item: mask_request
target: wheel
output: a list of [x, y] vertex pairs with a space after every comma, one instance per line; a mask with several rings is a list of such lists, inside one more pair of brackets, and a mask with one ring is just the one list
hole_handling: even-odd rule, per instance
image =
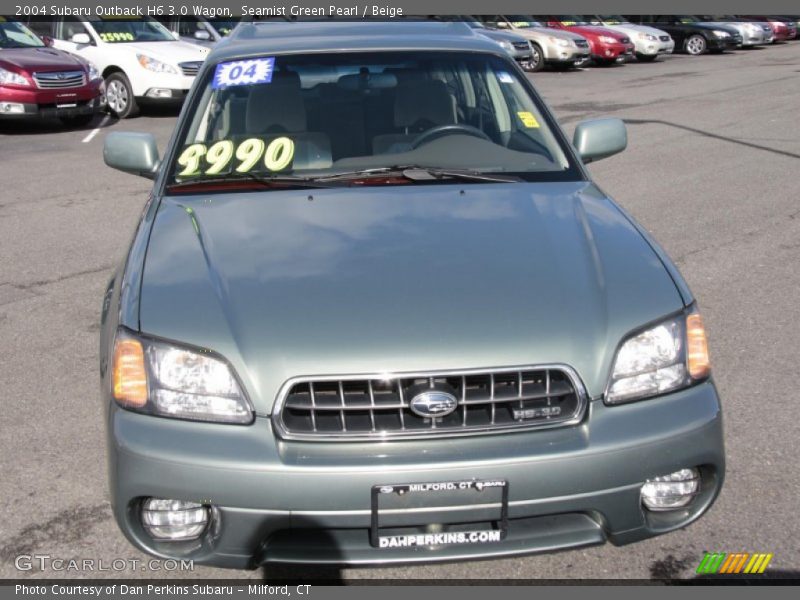
[[61, 117], [60, 119], [63, 124], [68, 127], [75, 128], [81, 128], [86, 126], [91, 123], [94, 117], [93, 113], [88, 115], [82, 115], [66, 117]]
[[687, 38], [684, 44], [685, 51], [691, 55], [701, 55], [707, 50], [707, 44], [706, 39], [701, 35], [695, 34]]
[[540, 46], [535, 43], [530, 43], [532, 55], [530, 61], [530, 65], [529, 72], [536, 72], [541, 71], [544, 67], [544, 59], [542, 51]]
[[122, 72], [114, 72], [105, 79], [106, 89], [106, 97], [109, 110], [116, 116], [121, 119], [129, 118], [135, 116], [138, 112], [138, 106], [128, 79]]
[[638, 61], [643, 62], [653, 62], [658, 58], [658, 54], [652, 55], [637, 54], [636, 56]]

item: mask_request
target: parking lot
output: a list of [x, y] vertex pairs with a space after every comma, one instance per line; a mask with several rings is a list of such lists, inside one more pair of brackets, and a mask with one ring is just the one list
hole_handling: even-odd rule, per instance
[[[384, 569], [300, 570], [302, 574], [364, 578], [614, 578], [691, 577], [705, 551], [774, 552], [771, 571], [798, 571], [800, 552], [796, 540], [800, 464], [796, 443], [800, 433], [800, 408], [790, 383], [796, 379], [800, 333], [798, 294], [800, 287], [800, 118], [800, 41], [772, 47], [696, 57], [677, 55], [655, 62], [560, 73], [545, 71], [530, 77], [569, 132], [578, 120], [607, 115], [621, 117], [628, 123], [629, 150], [590, 168], [599, 184], [651, 231], [676, 261], [698, 299], [709, 331], [714, 373], [724, 407], [728, 468], [722, 495], [706, 517], [685, 530], [625, 547], [606, 546], [517, 559]], [[18, 554], [42, 554], [69, 559], [147, 559], [132, 548], [117, 529], [108, 504], [103, 411], [99, 400], [97, 355], [100, 302], [106, 281], [126, 250], [151, 182], [105, 168], [102, 157], [103, 136], [114, 129], [153, 132], [163, 150], [175, 122], [176, 110], [162, 109], [122, 123], [105, 116], [82, 130], [63, 130], [55, 123], [0, 123], [0, 330], [2, 400], [0, 466], [4, 494], [0, 504], [0, 578], [88, 576], [85, 572], [20, 571], [13, 565]], [[129, 570], [96, 572], [96, 576], [159, 577], [185, 576], [263, 578], [265, 571], [242, 572], [195, 567], [193, 572], [153, 571], [139, 567]]]

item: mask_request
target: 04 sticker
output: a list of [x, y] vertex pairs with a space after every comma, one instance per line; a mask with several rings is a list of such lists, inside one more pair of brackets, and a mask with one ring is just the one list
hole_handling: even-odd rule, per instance
[[191, 144], [185, 147], [177, 159], [177, 166], [184, 168], [176, 174], [179, 177], [212, 176], [232, 173], [244, 174], [254, 171], [280, 172], [289, 168], [294, 158], [295, 146], [294, 141], [287, 137], [277, 137], [268, 142], [260, 138], [248, 138], [238, 143], [231, 140], [221, 140], [209, 145], [202, 143]]
[[263, 83], [271, 83], [274, 69], [275, 57], [247, 60], [223, 62], [216, 66], [212, 83], [212, 89], [218, 89], [233, 86], [262, 84]]

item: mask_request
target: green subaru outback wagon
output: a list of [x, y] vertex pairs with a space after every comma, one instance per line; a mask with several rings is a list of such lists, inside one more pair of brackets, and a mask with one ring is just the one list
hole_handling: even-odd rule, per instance
[[102, 313], [101, 376], [107, 416], [110, 483], [115, 519], [133, 545], [154, 555], [242, 569], [270, 563], [384, 564], [508, 556], [604, 543], [624, 544], [683, 527], [700, 517], [718, 496], [725, 472], [720, 404], [710, 373], [705, 331], [692, 294], [668, 257], [638, 224], [593, 183], [584, 164], [622, 151], [628, 140], [621, 120], [603, 119], [580, 123], [570, 143], [526, 77], [500, 47], [461, 23], [305, 23], [245, 23], [205, 61], [162, 158], [150, 134], [110, 133], [104, 142], [106, 163], [155, 181], [126, 259], [108, 285]]

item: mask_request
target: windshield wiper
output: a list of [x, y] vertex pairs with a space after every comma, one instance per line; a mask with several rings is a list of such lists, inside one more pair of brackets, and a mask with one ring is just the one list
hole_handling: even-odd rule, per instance
[[383, 167], [351, 171], [316, 177], [312, 180], [319, 182], [345, 181], [355, 179], [379, 178], [389, 176], [401, 176], [413, 181], [427, 181], [449, 179], [455, 179], [478, 182], [497, 182], [510, 183], [523, 181], [520, 177], [490, 174], [475, 170], [463, 169], [454, 169], [413, 165]]
[[298, 187], [305, 188], [327, 188], [331, 186], [312, 178], [287, 175], [260, 175], [252, 173], [243, 173], [239, 174], [222, 176], [218, 177], [190, 179], [166, 185], [168, 190], [204, 185], [213, 185], [218, 184], [244, 182], [261, 184], [265, 188], [273, 185]]

